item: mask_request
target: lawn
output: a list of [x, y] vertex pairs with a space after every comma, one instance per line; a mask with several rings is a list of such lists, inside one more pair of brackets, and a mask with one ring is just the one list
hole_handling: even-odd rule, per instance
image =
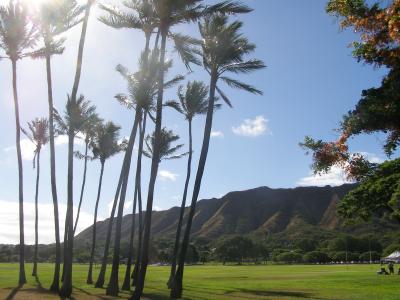
[[[190, 266], [185, 269], [184, 292], [184, 299], [326, 299], [348, 300], [367, 299], [400, 299], [400, 276], [381, 276], [375, 275], [379, 265], [331, 265], [327, 266], [293, 265], [229, 266], [207, 265], [205, 266]], [[47, 292], [52, 276], [53, 266], [49, 264], [39, 264], [39, 280], [28, 275], [28, 283], [19, 289], [15, 288], [18, 276], [18, 264], [0, 264], [0, 299], [59, 299], [56, 296]], [[169, 267], [163, 267], [153, 266], [149, 267], [145, 290], [145, 299], [168, 299], [168, 291], [165, 284], [168, 277]], [[85, 283], [87, 265], [74, 265], [74, 299], [116, 299], [111, 297], [105, 297], [105, 289], [96, 289]], [[129, 294], [123, 291], [120, 296], [124, 299], [128, 298]], [[31, 270], [31, 264], [26, 265], [27, 275]], [[123, 267], [120, 274], [122, 279], [124, 269]]]

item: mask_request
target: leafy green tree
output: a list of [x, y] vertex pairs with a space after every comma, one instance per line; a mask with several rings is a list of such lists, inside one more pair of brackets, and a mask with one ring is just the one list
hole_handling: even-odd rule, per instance
[[312, 251], [307, 253], [303, 256], [303, 261], [309, 263], [326, 263], [330, 261], [329, 255], [324, 252], [318, 251]]
[[[349, 177], [360, 182], [358, 190], [344, 199], [339, 210], [340, 214], [351, 221], [355, 219], [370, 219], [374, 213], [380, 215], [384, 212], [389, 212], [387, 215], [398, 219], [394, 203], [399, 202], [399, 175], [396, 160], [380, 165], [370, 162], [360, 153], [350, 153], [348, 143], [349, 139], [363, 134], [380, 133], [386, 134], [386, 140], [382, 147], [389, 157], [395, 153], [400, 141], [400, 106], [399, 102], [400, 74], [400, 39], [398, 34], [400, 27], [398, 20], [399, 1], [388, 1], [384, 4], [376, 3], [370, 3], [364, 0], [330, 0], [327, 5], [327, 12], [338, 18], [342, 29], [349, 28], [356, 32], [360, 33], [360, 40], [353, 43], [354, 50], [353, 54], [357, 60], [379, 67], [386, 67], [389, 73], [383, 78], [381, 86], [368, 89], [363, 91], [360, 99], [354, 108], [344, 115], [339, 129], [340, 135], [337, 141], [327, 142], [307, 137], [301, 145], [313, 153], [313, 168], [316, 173], [328, 171], [334, 165], [344, 168]], [[385, 196], [375, 197], [376, 193], [370, 188], [374, 185], [382, 190], [387, 188], [390, 180], [390, 188], [385, 191]], [[380, 179], [383, 172], [387, 181], [373, 183], [373, 180]], [[363, 203], [368, 198], [367, 206]], [[387, 184], [383, 188], [381, 184]]]
[[[244, 74], [264, 68], [265, 66], [262, 61], [256, 59], [246, 60], [245, 56], [255, 50], [255, 45], [249, 42], [240, 32], [242, 26], [242, 22], [236, 21], [229, 23], [227, 16], [220, 13], [217, 13], [205, 18], [199, 26], [200, 33], [202, 38], [202, 53], [203, 66], [210, 75], [210, 86], [208, 107], [202, 147], [193, 191], [192, 199], [179, 258], [178, 267], [174, 280], [173, 287], [170, 294], [171, 298], [180, 298], [182, 295], [182, 285], [185, 257], [190, 238], [190, 232], [199, 194], [208, 152], [211, 132], [215, 103], [215, 93], [217, 90], [222, 98], [229, 106], [231, 102], [228, 98], [217, 85], [218, 81], [222, 80], [231, 87], [241, 89], [256, 94], [262, 94], [262, 92], [249, 85], [226, 76], [226, 73]], [[242, 7], [242, 12], [247, 12], [251, 10], [246, 7]]]
[[380, 259], [380, 254], [378, 252], [374, 251], [369, 251], [367, 252], [363, 252], [365, 253], [360, 254], [359, 259], [361, 261], [366, 261], [370, 262], [377, 261]]
[[63, 119], [55, 109], [54, 115], [60, 133], [67, 134], [68, 138], [68, 165], [67, 188], [67, 207], [65, 227], [67, 233], [65, 237], [64, 243], [66, 243], [64, 257], [64, 277], [63, 284], [60, 290], [60, 295], [68, 297], [72, 292], [72, 273], [73, 251], [73, 242], [74, 238], [73, 233], [73, 167], [74, 141], [77, 134], [84, 129], [85, 125], [92, 118], [96, 108], [82, 95], [76, 100], [74, 100], [68, 96], [64, 117]]
[[[183, 218], [186, 205], [186, 201], [191, 172], [192, 156], [193, 152], [192, 133], [192, 120], [197, 115], [202, 115], [207, 112], [208, 100], [208, 87], [201, 82], [197, 81], [189, 82], [188, 81], [185, 92], [182, 85], [178, 90], [178, 97], [179, 101], [169, 101], [165, 103], [165, 105], [174, 109], [184, 116], [188, 123], [189, 149], [186, 178], [180, 211], [175, 239], [174, 249], [172, 255], [170, 276], [168, 282], [168, 286], [171, 287], [172, 280], [175, 275], [177, 258], [181, 236]], [[220, 106], [218, 103], [216, 106]]]
[[23, 170], [20, 139], [21, 133], [19, 110], [18, 90], [17, 85], [17, 62], [28, 55], [26, 51], [35, 45], [37, 38], [37, 33], [35, 28], [29, 21], [27, 8], [21, 1], [17, 1], [10, 0], [8, 6], [0, 6], [0, 49], [4, 50], [6, 56], [1, 58], [6, 58], [10, 60], [12, 65], [12, 80], [16, 130], [16, 143], [18, 166], [19, 205], [19, 223], [20, 243], [19, 264], [19, 284], [26, 283], [25, 267], [24, 262], [25, 258], [24, 247], [24, 236], [23, 183]]
[[302, 262], [302, 255], [299, 253], [291, 251], [292, 252], [284, 252], [278, 255], [276, 259], [277, 259], [277, 261], [289, 264]]
[[215, 254], [218, 256], [221, 261], [226, 262], [236, 262], [241, 264], [244, 258], [248, 258], [253, 256], [254, 250], [254, 244], [251, 239], [243, 236], [233, 236], [235, 237], [226, 238], [219, 242], [215, 250]]
[[33, 162], [33, 167], [36, 168], [36, 177], [35, 200], [35, 241], [33, 261], [33, 267], [32, 276], [37, 276], [38, 249], [38, 201], [39, 191], [40, 169], [40, 157], [41, 151], [43, 146], [47, 144], [49, 140], [49, 124], [47, 118], [37, 118], [32, 121], [28, 123], [29, 132], [21, 127], [21, 130], [35, 146]]
[[92, 229], [92, 240], [89, 264], [89, 269], [87, 279], [88, 284], [93, 284], [93, 271], [94, 253], [96, 246], [96, 239], [97, 217], [100, 198], [104, 171], [105, 162], [110, 158], [118, 153], [123, 149], [121, 144], [118, 141], [119, 137], [120, 127], [116, 125], [112, 122], [108, 122], [105, 124], [99, 123], [95, 128], [93, 139], [91, 139], [90, 144], [93, 154], [93, 158], [99, 160], [101, 166], [99, 179], [97, 196], [94, 213], [94, 219]]

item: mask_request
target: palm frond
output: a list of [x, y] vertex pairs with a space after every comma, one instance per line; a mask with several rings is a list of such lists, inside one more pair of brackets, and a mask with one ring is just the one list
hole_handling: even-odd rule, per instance
[[242, 2], [227, 0], [229, 1], [223, 1], [218, 3], [214, 5], [208, 6], [205, 9], [203, 13], [204, 15], [208, 15], [216, 13], [225, 14], [239, 14], [248, 13], [254, 10], [252, 9], [246, 5], [241, 3]]
[[247, 91], [251, 93], [256, 94], [263, 95], [263, 92], [250, 85], [237, 80], [232, 79], [227, 77], [221, 77], [222, 80], [228, 85], [233, 88], [240, 89]]
[[216, 85], [216, 89], [218, 93], [226, 104], [231, 108], [233, 108], [233, 106], [230, 100], [222, 90], [217, 86]]

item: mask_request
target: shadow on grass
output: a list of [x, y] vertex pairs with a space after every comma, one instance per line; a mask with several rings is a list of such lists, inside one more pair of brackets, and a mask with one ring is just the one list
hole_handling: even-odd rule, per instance
[[162, 295], [151, 293], [144, 293], [143, 296], [144, 299], [159, 300], [169, 300], [170, 298], [168, 296]]
[[107, 297], [95, 294], [93, 294], [81, 288], [79, 288], [75, 286], [73, 286], [73, 290], [74, 289], [88, 296], [89, 296], [99, 299], [105, 300], [109, 300], [111, 298], [107, 298]]
[[20, 285], [19, 285], [11, 290], [10, 294], [4, 299], [6, 300], [10, 300], [14, 299], [15, 296], [22, 287], [24, 285], [22, 284]]
[[[303, 299], [323, 299], [321, 298], [316, 298], [312, 293], [300, 292], [293, 291], [275, 290], [276, 291], [270, 290], [261, 290], [241, 289], [237, 289], [234, 291], [225, 292], [225, 294], [229, 294], [242, 293], [260, 297], [266, 297], [265, 299], [269, 298], [274, 299], [278, 297], [287, 297]], [[244, 294], [244, 296], [235, 295], [235, 297], [242, 298], [247, 298]]]

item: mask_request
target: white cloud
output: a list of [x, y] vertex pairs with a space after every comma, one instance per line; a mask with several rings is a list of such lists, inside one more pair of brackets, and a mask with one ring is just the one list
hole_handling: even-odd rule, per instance
[[[2, 208], [0, 211], [0, 244], [15, 244], [19, 243], [19, 206], [17, 202], [6, 201], [0, 200], [0, 207]], [[55, 241], [53, 209], [53, 203], [39, 203], [39, 243], [49, 244]], [[34, 244], [34, 238], [35, 206], [33, 202], [24, 202], [24, 218], [25, 240], [25, 244]], [[77, 234], [93, 224], [93, 215], [81, 210], [76, 233]], [[64, 233], [64, 226], [66, 210], [66, 204], [59, 204], [60, 236], [63, 237]], [[74, 207], [74, 220], [76, 219], [77, 207]], [[102, 218], [98, 216], [98, 220], [102, 220]]]
[[213, 137], [218, 138], [222, 138], [224, 137], [224, 133], [221, 131], [212, 131], [211, 134], [212, 139]]
[[365, 152], [357, 152], [360, 154], [366, 159], [370, 162], [373, 163], [381, 163], [385, 160], [383, 159], [377, 155], [373, 153]]
[[271, 134], [271, 132], [267, 125], [268, 121], [264, 116], [260, 115], [261, 116], [257, 116], [253, 119], [246, 119], [237, 127], [232, 127], [232, 130], [234, 134], [242, 136], [251, 137], [256, 137], [267, 133]]
[[[21, 146], [21, 151], [22, 159], [25, 160], [33, 160], [34, 156], [35, 146], [28, 138], [24, 138], [20, 140]], [[16, 145], [4, 148], [4, 151], [7, 152], [16, 152]]]
[[334, 186], [338, 186], [347, 183], [348, 183], [352, 182], [348, 180], [344, 172], [340, 167], [334, 165], [328, 173], [316, 174], [310, 174], [310, 175], [300, 179], [296, 184], [298, 186], [324, 186], [329, 185]]
[[153, 211], [161, 211], [164, 209], [158, 206], [153, 206]]
[[161, 180], [165, 180], [176, 181], [176, 180], [178, 176], [178, 174], [175, 174], [166, 170], [161, 170], [159, 171], [159, 175], [161, 179]]

